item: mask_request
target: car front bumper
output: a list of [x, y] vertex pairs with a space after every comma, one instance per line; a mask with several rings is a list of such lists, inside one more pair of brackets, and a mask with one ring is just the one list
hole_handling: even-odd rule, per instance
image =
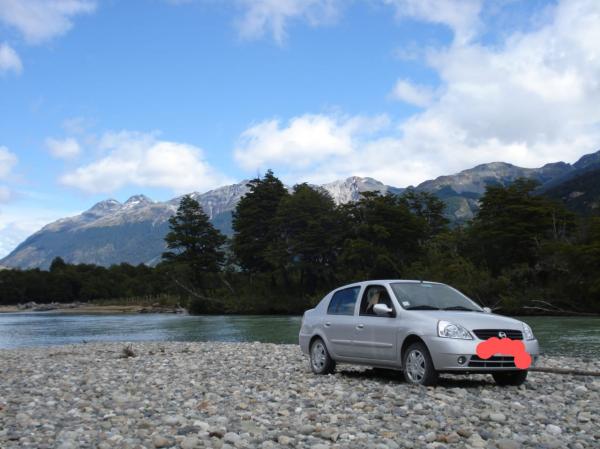
[[[496, 357], [490, 358], [488, 363], [483, 360], [476, 357], [476, 351], [477, 345], [484, 341], [479, 339], [469, 340], [453, 339], [434, 336], [426, 337], [425, 341], [430, 352], [434, 366], [437, 371], [489, 372], [502, 371], [506, 371], [518, 369], [509, 362], [507, 358], [502, 358], [503, 362], [493, 362], [500, 359]], [[530, 354], [532, 361], [531, 366], [534, 366], [539, 355], [539, 346], [538, 342], [535, 338], [534, 340], [522, 340], [525, 346], [525, 350]], [[460, 357], [464, 358], [464, 363], [459, 363]]]

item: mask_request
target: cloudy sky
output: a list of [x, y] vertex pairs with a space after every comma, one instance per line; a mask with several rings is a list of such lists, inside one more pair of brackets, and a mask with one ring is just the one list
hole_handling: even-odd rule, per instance
[[287, 182], [324, 182], [353, 175], [371, 176], [394, 186], [404, 186], [487, 162], [500, 160], [531, 167], [558, 160], [570, 162], [600, 147], [600, 0], [29, 0], [0, 0], [0, 258], [41, 225], [60, 217], [75, 214], [110, 196], [122, 201], [136, 193], [144, 193], [159, 201], [190, 191], [202, 191], [250, 177], [271, 168]]

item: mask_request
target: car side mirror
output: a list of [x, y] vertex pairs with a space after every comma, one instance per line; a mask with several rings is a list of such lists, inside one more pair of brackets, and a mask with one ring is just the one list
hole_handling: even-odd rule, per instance
[[486, 313], [492, 313], [492, 310], [488, 307], [483, 307], [483, 312]]
[[375, 304], [373, 308], [374, 313], [379, 316], [385, 316], [391, 314], [393, 311], [393, 309], [384, 304]]

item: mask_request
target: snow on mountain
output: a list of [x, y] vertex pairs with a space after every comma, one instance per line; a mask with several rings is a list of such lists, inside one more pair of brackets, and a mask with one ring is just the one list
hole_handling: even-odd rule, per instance
[[359, 200], [361, 193], [366, 192], [378, 192], [384, 194], [389, 193], [400, 194], [403, 189], [388, 186], [372, 178], [366, 177], [360, 177], [354, 176], [343, 180], [339, 180], [320, 186], [328, 192], [337, 204], [342, 204]]

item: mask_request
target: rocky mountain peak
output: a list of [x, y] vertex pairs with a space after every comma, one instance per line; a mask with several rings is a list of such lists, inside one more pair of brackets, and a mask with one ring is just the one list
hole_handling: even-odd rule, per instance
[[131, 208], [132, 207], [136, 207], [148, 205], [154, 203], [154, 201], [148, 197], [142, 194], [138, 194], [138, 195], [131, 196], [123, 205], [123, 206]]
[[345, 179], [335, 181], [322, 185], [321, 187], [328, 192], [337, 204], [342, 204], [359, 200], [362, 192], [375, 191], [384, 194], [388, 192], [400, 193], [403, 189], [400, 189], [388, 186], [373, 178], [367, 177], [352, 176]]
[[97, 203], [93, 206], [87, 211], [85, 212], [86, 214], [101, 215], [114, 212], [122, 207], [122, 203], [114, 199], [108, 199]]
[[600, 150], [593, 153], [585, 155], [572, 165], [577, 169], [583, 169], [588, 167], [592, 165], [600, 164]]

